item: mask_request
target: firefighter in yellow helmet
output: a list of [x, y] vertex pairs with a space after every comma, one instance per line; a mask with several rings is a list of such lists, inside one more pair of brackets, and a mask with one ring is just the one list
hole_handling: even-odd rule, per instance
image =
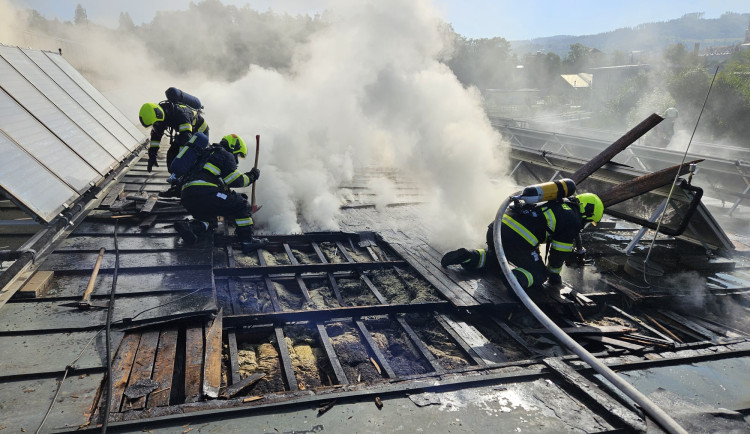
[[[142, 105], [139, 114], [140, 123], [145, 127], [151, 127], [150, 142], [148, 150], [148, 160], [147, 169], [150, 173], [154, 166], [158, 167], [157, 156], [161, 140], [166, 131], [170, 137], [170, 146], [166, 155], [167, 169], [171, 172], [170, 167], [181, 146], [185, 145], [195, 132], [200, 132], [208, 136], [209, 127], [199, 111], [185, 104], [167, 101], [163, 101], [157, 104], [149, 102]], [[166, 192], [159, 193], [163, 197], [179, 197], [179, 190], [171, 189]]]
[[[256, 168], [244, 173], [240, 172], [237, 166], [239, 158], [245, 158], [247, 154], [247, 147], [243, 139], [234, 133], [223, 137], [219, 144], [210, 145], [206, 151], [206, 155], [197, 162], [197, 166], [190, 170], [184, 183], [181, 188], [181, 203], [194, 219], [175, 223], [175, 228], [187, 245], [195, 243], [200, 235], [217, 227], [217, 216], [221, 215], [233, 218], [236, 226], [236, 235], [240, 242], [243, 253], [247, 254], [267, 244], [268, 240], [253, 237], [253, 229], [252, 208], [247, 199], [247, 195], [239, 194], [231, 189], [246, 187], [255, 182], [260, 177], [260, 170]], [[197, 132], [191, 141], [208, 141], [207, 136]], [[182, 156], [182, 151], [174, 163], [177, 168]]]
[[[596, 225], [603, 216], [604, 206], [600, 198], [593, 193], [583, 193], [569, 199], [554, 200], [532, 205], [512, 207], [503, 215], [501, 231], [504, 252], [508, 261], [516, 267], [511, 271], [524, 289], [535, 287], [540, 289], [546, 280], [551, 286], [558, 286], [562, 284], [560, 273], [565, 260], [572, 254], [577, 236], [587, 223]], [[470, 250], [463, 248], [451, 251], [445, 254], [441, 261], [441, 266], [460, 265], [467, 270], [487, 268], [500, 271], [494, 246], [493, 224], [490, 224], [486, 235], [487, 249]], [[546, 265], [543, 260], [539, 248], [541, 243], [547, 243], [549, 251]]]

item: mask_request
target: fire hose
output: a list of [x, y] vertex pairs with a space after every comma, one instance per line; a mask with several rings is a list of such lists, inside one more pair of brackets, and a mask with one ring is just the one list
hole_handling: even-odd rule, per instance
[[501, 204], [494, 221], [493, 240], [498, 261], [501, 269], [512, 289], [521, 301], [537, 320], [563, 344], [598, 373], [610, 382], [638, 405], [655, 421], [665, 430], [670, 433], [688, 434], [685, 430], [662, 409], [655, 404], [647, 397], [630, 384], [625, 381], [607, 366], [595, 357], [569, 336], [548, 317], [529, 297], [520, 285], [511, 271], [503, 249], [500, 229], [502, 222], [502, 218], [514, 196], [509, 197]]

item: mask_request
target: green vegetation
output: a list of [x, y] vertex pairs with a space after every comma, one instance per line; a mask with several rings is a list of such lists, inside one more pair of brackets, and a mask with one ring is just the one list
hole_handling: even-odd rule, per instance
[[[699, 125], [698, 139], [715, 141], [727, 139], [747, 146], [750, 126], [750, 50], [739, 48], [750, 20], [750, 14], [727, 13], [716, 19], [705, 19], [698, 13], [665, 22], [645, 24], [596, 35], [551, 37], [522, 42], [510, 42], [501, 37], [469, 39], [455, 33], [448, 23], [439, 25], [446, 45], [441, 58], [465, 87], [476, 87], [485, 93], [490, 88], [497, 95], [512, 101], [487, 101], [493, 109], [505, 104], [514, 107], [511, 116], [528, 116], [540, 112], [590, 111], [589, 126], [622, 130], [631, 127], [651, 113], [663, 113], [669, 106], [678, 108], [677, 128], [693, 130], [720, 59], [727, 59], [718, 73]], [[77, 40], [96, 29], [119, 41], [136, 40], [147, 48], [157, 67], [175, 75], [197, 72], [214, 79], [232, 81], [244, 76], [252, 64], [294, 75], [295, 58], [316, 32], [324, 31], [329, 24], [325, 16], [291, 15], [256, 11], [250, 8], [222, 4], [219, 0], [203, 0], [182, 11], [160, 11], [151, 22], [136, 26], [127, 13], [121, 13], [117, 29], [104, 28], [88, 20], [85, 9], [77, 5], [73, 22], [46, 19], [35, 11], [29, 11], [27, 25], [34, 34], [52, 35], [65, 46], [76, 48]], [[593, 73], [592, 86], [571, 86], [561, 74]], [[703, 47], [723, 46], [734, 54], [710, 57], [698, 55], [696, 42]], [[85, 73], [89, 61], [74, 49], [65, 55]], [[570, 79], [581, 83], [590, 79], [584, 75]]]

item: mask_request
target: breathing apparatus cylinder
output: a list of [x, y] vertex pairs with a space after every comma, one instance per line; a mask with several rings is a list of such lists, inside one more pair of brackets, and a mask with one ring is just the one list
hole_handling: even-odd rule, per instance
[[199, 110], [203, 108], [202, 104], [198, 98], [180, 90], [174, 87], [170, 87], [165, 93], [168, 101], [174, 103], [185, 104], [196, 110]]
[[516, 196], [512, 199], [521, 200], [528, 204], [533, 204], [553, 200], [559, 200], [574, 194], [576, 189], [575, 182], [571, 179], [566, 178], [558, 180], [525, 187], [519, 196]]

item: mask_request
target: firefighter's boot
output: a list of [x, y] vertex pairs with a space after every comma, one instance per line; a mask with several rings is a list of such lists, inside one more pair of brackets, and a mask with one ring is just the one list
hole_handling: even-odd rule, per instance
[[446, 253], [441, 260], [441, 264], [444, 268], [450, 265], [456, 265], [466, 263], [470, 261], [473, 257], [472, 252], [464, 248], [460, 248]]
[[162, 198], [180, 198], [181, 194], [181, 190], [180, 186], [176, 185], [171, 186], [171, 187], [164, 191], [158, 192], [158, 196]]
[[253, 230], [252, 226], [245, 226], [241, 227], [238, 227], [236, 231], [237, 236], [241, 244], [241, 247], [243, 254], [249, 255], [258, 249], [266, 246], [269, 242], [267, 238], [259, 238], [253, 237]]
[[199, 235], [206, 231], [206, 225], [202, 222], [195, 220], [188, 221], [187, 219], [183, 221], [179, 221], [174, 224], [176, 230], [184, 241], [185, 245], [190, 245], [194, 244], [197, 240]]

